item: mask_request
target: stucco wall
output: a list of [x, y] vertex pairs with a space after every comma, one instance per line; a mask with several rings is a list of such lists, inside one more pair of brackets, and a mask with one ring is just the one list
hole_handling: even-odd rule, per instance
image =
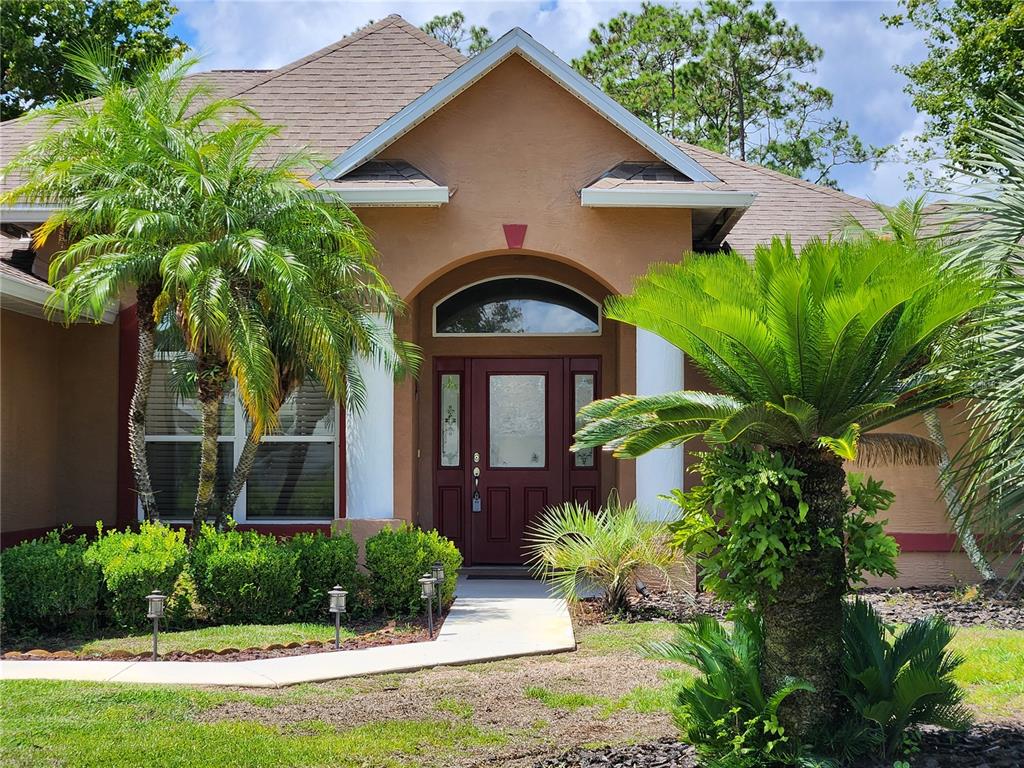
[[68, 328], [39, 319], [3, 310], [0, 325], [0, 528], [5, 534], [20, 530], [67, 524], [91, 526], [98, 518], [112, 524], [116, 516], [117, 378], [117, 326], [84, 324]]
[[[676, 259], [691, 246], [690, 211], [662, 209], [584, 209], [580, 204], [578, 190], [621, 161], [653, 159], [650, 153], [518, 56], [513, 56], [383, 152], [381, 158], [406, 160], [454, 192], [449, 203], [439, 208], [359, 208], [360, 217], [374, 232], [383, 270], [401, 296], [415, 306], [398, 328], [429, 348], [419, 383], [397, 386], [395, 408], [395, 516], [411, 520], [430, 496], [429, 432], [431, 404], [429, 382], [433, 354], [479, 354], [484, 347], [478, 340], [433, 349], [429, 314], [440, 285], [448, 292], [460, 286], [442, 277], [456, 268], [462, 285], [482, 278], [488, 266], [459, 269], [501, 255], [532, 257], [519, 264], [509, 261], [506, 274], [538, 274], [545, 269], [570, 283], [590, 280], [590, 294], [627, 291], [634, 277], [653, 262]], [[605, 335], [618, 347], [615, 369], [605, 368], [605, 392], [630, 391], [635, 385], [635, 367], [635, 348], [635, 332], [611, 325]], [[582, 354], [578, 340], [519, 339], [490, 343], [488, 355]], [[627, 499], [635, 492], [632, 464], [605, 473]], [[502, 224], [527, 224], [524, 247], [513, 251], [507, 245]]]

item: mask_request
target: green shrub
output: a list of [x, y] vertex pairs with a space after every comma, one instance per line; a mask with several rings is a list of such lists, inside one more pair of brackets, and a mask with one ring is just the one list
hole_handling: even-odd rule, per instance
[[99, 568], [84, 558], [88, 545], [83, 535], [67, 543], [61, 540], [61, 531], [52, 531], [41, 538], [5, 549], [0, 556], [0, 573], [2, 577], [2, 612], [4, 633], [15, 634], [85, 629], [95, 624], [101, 579]]
[[146, 596], [156, 589], [169, 596], [188, 562], [188, 551], [185, 541], [185, 531], [154, 522], [143, 522], [138, 531], [104, 532], [87, 548], [85, 561], [98, 567], [101, 571], [110, 614], [116, 624], [127, 627], [136, 627], [146, 623]]
[[250, 623], [269, 624], [286, 622], [290, 617], [300, 583], [297, 553], [271, 536], [233, 530], [219, 533], [207, 526], [203, 531], [193, 549], [192, 564], [200, 602], [206, 612], [206, 618], [213, 623]]
[[676, 552], [667, 545], [668, 529], [665, 523], [647, 521], [636, 503], [621, 507], [617, 495], [613, 493], [604, 507], [596, 511], [572, 502], [546, 509], [527, 535], [530, 564], [535, 574], [550, 583], [557, 594], [568, 601], [577, 601], [581, 592], [596, 586], [604, 592], [604, 609], [611, 613], [623, 613], [628, 609], [627, 597], [641, 569], [654, 569], [669, 580], [671, 567], [677, 560]]
[[858, 600], [846, 606], [843, 635], [845, 684], [843, 693], [863, 722], [864, 736], [858, 740], [858, 744], [877, 747], [879, 757], [886, 760], [893, 758], [901, 748], [907, 728], [919, 724], [930, 724], [961, 731], [971, 723], [971, 716], [963, 704], [964, 693], [952, 679], [952, 672], [963, 662], [963, 657], [947, 649], [954, 631], [941, 616], [918, 620], [894, 633], [890, 632], [870, 604]]
[[439, 559], [444, 566], [445, 578], [440, 590], [442, 603], [448, 605], [454, 597], [458, 569], [462, 566], [462, 555], [452, 542], [433, 531], [424, 531], [407, 525], [397, 530], [386, 528], [366, 540], [366, 567], [371, 575], [370, 589], [374, 608], [395, 615], [411, 615], [423, 609], [418, 580]]
[[330, 536], [318, 531], [314, 533], [300, 533], [289, 539], [288, 546], [296, 553], [300, 582], [299, 589], [294, 605], [296, 618], [303, 621], [323, 620], [327, 615], [327, 591], [338, 584], [349, 593], [348, 608], [350, 613], [362, 613], [366, 611], [365, 601], [359, 599], [357, 593], [361, 591], [361, 580], [357, 568], [358, 546], [350, 533], [346, 531]]
[[807, 763], [808, 759], [800, 744], [793, 742], [778, 721], [777, 712], [784, 700], [794, 692], [814, 690], [807, 682], [794, 679], [771, 697], [765, 696], [760, 683], [760, 654], [762, 643], [759, 619], [746, 610], [733, 612], [734, 624], [732, 630], [709, 616], [698, 616], [692, 623], [681, 626], [674, 641], [655, 644], [647, 649], [652, 656], [690, 664], [701, 673], [680, 690], [676, 720], [685, 740], [694, 745], [706, 764], [712, 768], [762, 768]]

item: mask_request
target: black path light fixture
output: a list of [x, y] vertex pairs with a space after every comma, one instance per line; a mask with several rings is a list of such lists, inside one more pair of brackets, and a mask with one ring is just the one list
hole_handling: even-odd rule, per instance
[[166, 596], [159, 590], [156, 590], [147, 596], [147, 617], [153, 619], [153, 630], [152, 661], [158, 660], [158, 645], [159, 623], [160, 619], [164, 616]]
[[342, 614], [346, 613], [346, 605], [347, 591], [343, 590], [340, 585], [336, 585], [333, 589], [329, 590], [328, 594], [329, 598], [329, 611], [334, 615], [335, 625], [335, 650], [340, 649], [340, 618]]
[[436, 560], [431, 567], [431, 574], [435, 582], [435, 590], [437, 594], [437, 610], [438, 620], [440, 623], [442, 606], [441, 606], [443, 590], [442, 588], [445, 578], [445, 574], [443, 564], [440, 560]]
[[427, 602], [427, 613], [429, 637], [433, 639], [434, 630], [433, 617], [433, 599], [436, 583], [431, 573], [425, 573], [418, 581], [421, 588], [421, 598]]

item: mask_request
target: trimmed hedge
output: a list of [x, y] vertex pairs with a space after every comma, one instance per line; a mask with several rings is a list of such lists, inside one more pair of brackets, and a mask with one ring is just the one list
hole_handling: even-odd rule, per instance
[[125, 627], [138, 627], [146, 624], [145, 597], [157, 588], [169, 597], [187, 565], [189, 552], [185, 540], [185, 531], [153, 522], [143, 522], [138, 531], [125, 531], [99, 532], [99, 536], [88, 548], [85, 554], [86, 562], [98, 566], [101, 572], [105, 589], [105, 605], [114, 624]]
[[358, 546], [348, 530], [329, 537], [318, 531], [314, 533], [299, 533], [288, 540], [288, 546], [296, 553], [300, 580], [298, 593], [294, 602], [296, 619], [303, 621], [315, 621], [322, 618], [328, 601], [327, 592], [337, 584], [348, 592], [348, 610], [358, 615], [368, 613], [365, 601], [357, 598], [363, 586], [357, 566]]
[[85, 536], [80, 536], [71, 541], [61, 541], [61, 531], [52, 531], [41, 538], [6, 549], [0, 555], [2, 617], [4, 633], [49, 632], [70, 629], [87, 629], [96, 623], [101, 583], [100, 568], [85, 559], [88, 545]]
[[98, 620], [124, 629], [146, 626], [146, 596], [156, 588], [168, 596], [165, 623], [171, 627], [224, 623], [273, 623], [328, 620], [326, 592], [338, 583], [349, 592], [349, 611], [360, 616], [376, 611], [405, 616], [423, 611], [417, 580], [439, 558], [445, 565], [446, 579], [440, 590], [444, 603], [452, 601], [461, 556], [452, 543], [436, 534], [406, 527], [398, 531], [386, 529], [366, 542], [368, 576], [357, 569], [358, 546], [348, 531], [329, 536], [321, 532], [299, 534], [285, 541], [250, 531], [218, 531], [206, 526], [190, 552], [185, 531], [154, 522], [141, 524], [138, 530], [103, 532], [90, 544], [85, 537], [62, 543], [59, 531], [5, 550], [2, 555], [2, 612], [4, 632], [14, 634], [76, 630], [94, 626]]
[[431, 565], [439, 559], [444, 565], [445, 579], [440, 591], [442, 604], [446, 605], [453, 601], [458, 571], [462, 564], [462, 555], [452, 542], [433, 531], [424, 531], [407, 525], [397, 530], [386, 528], [366, 540], [366, 566], [371, 575], [370, 590], [374, 608], [390, 614], [411, 615], [424, 610], [417, 579], [430, 570]]

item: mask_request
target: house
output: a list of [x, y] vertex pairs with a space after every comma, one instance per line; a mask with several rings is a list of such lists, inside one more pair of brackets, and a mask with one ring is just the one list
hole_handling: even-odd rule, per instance
[[[797, 244], [837, 229], [846, 214], [874, 227], [880, 219], [870, 202], [660, 136], [518, 28], [471, 60], [392, 15], [310, 55], [272, 71], [204, 72], [222, 95], [236, 95], [283, 129], [270, 153], [308, 144], [328, 160], [312, 180], [322, 192], [348, 202], [374, 233], [383, 271], [409, 306], [398, 330], [423, 348], [424, 364], [419, 380], [398, 383], [367, 365], [367, 407], [359, 414], [343, 414], [311, 384], [286, 405], [279, 432], [268, 437], [234, 515], [241, 524], [281, 533], [349, 524], [358, 539], [404, 520], [439, 530], [458, 544], [470, 565], [520, 564], [524, 527], [544, 506], [570, 499], [599, 504], [613, 488], [658, 514], [661, 493], [688, 482], [682, 450], [662, 450], [631, 463], [593, 452], [569, 453], [575, 410], [593, 398], [620, 392], [652, 393], [705, 386], [701, 374], [660, 338], [602, 318], [601, 301], [625, 290], [651, 263], [678, 259], [684, 251], [732, 248], [744, 253], [775, 234], [789, 234]], [[47, 250], [36, 254], [22, 237], [47, 216], [48, 210], [21, 206], [2, 211], [2, 523], [5, 540], [18, 540], [56, 526], [124, 525], [139, 518], [125, 439], [136, 352], [134, 307], [129, 299], [94, 322], [65, 327], [45, 318]], [[903, 583], [932, 583], [975, 575], [954, 545], [937, 487], [935, 467], [877, 469], [897, 497], [888, 525], [903, 545]], [[146, 440], [163, 517], [189, 519], [198, 453], [198, 409], [173, 395], [169, 359], [157, 359]], [[220, 468], [229, 469], [246, 436], [242, 409], [230, 399], [225, 406]], [[21, 119], [0, 125], [3, 161], [36, 135], [40, 125]], [[922, 424], [894, 426], [923, 434]]]

